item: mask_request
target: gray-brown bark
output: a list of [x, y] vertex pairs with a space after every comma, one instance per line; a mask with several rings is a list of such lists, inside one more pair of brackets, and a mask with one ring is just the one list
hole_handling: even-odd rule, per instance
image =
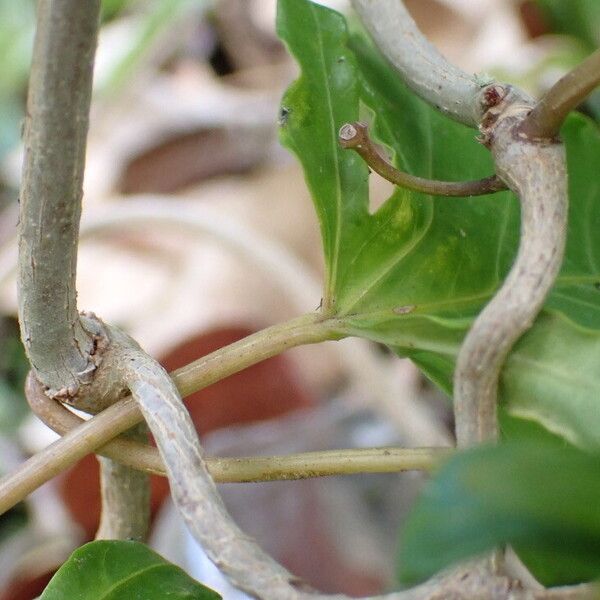
[[454, 376], [454, 397], [458, 446], [468, 446], [497, 438], [497, 394], [500, 371], [512, 346], [523, 333], [532, 326], [558, 274], [563, 259], [566, 237], [568, 197], [565, 151], [563, 145], [555, 141], [532, 141], [518, 136], [519, 127], [530, 111], [531, 105], [517, 93], [509, 91], [504, 99], [490, 109], [482, 127], [482, 132], [492, 151], [499, 177], [519, 196], [521, 204], [521, 233], [518, 254], [509, 274], [501, 287], [475, 320], [461, 347]]
[[[100, 483], [102, 503], [101, 519], [95, 539], [115, 539], [145, 541], [148, 531], [150, 520], [150, 487], [148, 474], [109, 458], [98, 456], [100, 464]], [[131, 442], [147, 442], [148, 436], [148, 428], [144, 422], [124, 434]]]
[[[94, 58], [100, 17], [100, 0], [40, 0], [37, 9], [37, 28], [30, 79], [25, 130], [25, 152], [21, 198], [19, 234], [19, 313], [23, 341], [35, 375], [46, 388], [49, 395], [72, 403], [93, 413], [118, 400], [123, 394], [123, 385], [116, 372], [98, 372], [108, 340], [101, 322], [92, 315], [80, 316], [77, 309], [76, 278], [77, 254], [88, 126], [92, 87]], [[102, 482], [105, 502], [101, 535], [132, 537], [143, 537], [147, 526], [149, 490], [147, 476], [104, 460]]]
[[87, 331], [78, 314], [76, 300], [75, 277], [87, 130], [92, 86], [93, 66], [99, 22], [100, 0], [41, 0], [38, 4], [38, 21], [30, 80], [25, 129], [25, 146], [19, 232], [19, 314], [26, 351], [37, 376], [52, 392], [65, 396], [74, 394], [82, 382], [89, 382], [95, 369], [94, 352], [94, 332]]

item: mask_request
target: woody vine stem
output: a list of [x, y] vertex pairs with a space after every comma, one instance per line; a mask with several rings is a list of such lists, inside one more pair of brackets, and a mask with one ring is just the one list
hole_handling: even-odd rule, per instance
[[[166, 470], [175, 502], [194, 537], [231, 581], [254, 597], [269, 600], [319, 598], [239, 530], [225, 510], [181, 396], [293, 346], [341, 337], [344, 327], [337, 319], [316, 313], [267, 330], [193, 363], [170, 376], [127, 335], [91, 314], [77, 313], [75, 273], [84, 163], [94, 55], [99, 17], [100, 0], [39, 0], [38, 23], [29, 94], [19, 238], [19, 312], [23, 339], [32, 367], [27, 392], [33, 406], [66, 435], [62, 439], [26, 463], [21, 470], [0, 481], [0, 507], [5, 510], [42, 482], [46, 474], [55, 474], [91, 450], [101, 447], [111, 460], [123, 461], [123, 450], [133, 449], [136, 457], [122, 468], [106, 462], [102, 537], [144, 537], [147, 521], [147, 482], [134, 471], [150, 458], [145, 448], [126, 438], [106, 445], [115, 436], [145, 419], [157, 440], [161, 461], [152, 455], [153, 466]], [[422, 36], [400, 0], [354, 0], [353, 4], [377, 45], [416, 94], [451, 118], [481, 130], [482, 140], [494, 157], [497, 173], [485, 182], [471, 182], [466, 193], [509, 187], [520, 197], [522, 209], [521, 243], [515, 264], [500, 290], [477, 318], [460, 351], [453, 384], [458, 444], [463, 447], [496, 438], [496, 395], [500, 369], [513, 344], [533, 322], [560, 268], [565, 243], [567, 194], [564, 148], [555, 135], [568, 112], [599, 82], [598, 54], [592, 56], [537, 103], [510, 86], [492, 83], [485, 86], [447, 62]], [[586, 591], [585, 586], [561, 590], [529, 590], [516, 586], [502, 570], [492, 572], [485, 561], [461, 567], [412, 590], [387, 596], [399, 600], [441, 597], [472, 598], [568, 598]], [[64, 402], [98, 416], [75, 427], [41, 400], [43, 393], [50, 402]], [[454, 183], [417, 181], [411, 184], [429, 186], [430, 193], [451, 193]], [[384, 158], [372, 152], [364, 157], [386, 171]], [[394, 182], [405, 185], [401, 176]]]

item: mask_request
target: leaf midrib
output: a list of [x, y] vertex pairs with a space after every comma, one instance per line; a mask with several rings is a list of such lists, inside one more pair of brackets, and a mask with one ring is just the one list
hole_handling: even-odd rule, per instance
[[128, 583], [141, 575], [153, 570], [163, 568], [171, 568], [171, 565], [164, 564], [157, 562], [133, 573], [126, 577], [120, 580], [115, 584], [105, 591], [99, 600], [110, 600], [110, 595], [111, 595], [118, 590]]
[[309, 8], [317, 33], [317, 39], [319, 47], [319, 51], [322, 67], [321, 71], [323, 80], [323, 87], [326, 92], [327, 105], [329, 112], [330, 136], [331, 134], [333, 153], [335, 157], [335, 161], [336, 215], [334, 245], [332, 255], [334, 257], [330, 274], [326, 298], [330, 303], [334, 298], [334, 291], [336, 287], [337, 271], [341, 233], [341, 218], [342, 210], [341, 187], [341, 179], [339, 169], [340, 158], [337, 140], [337, 133], [335, 129], [333, 103], [329, 86], [322, 33], [316, 13], [314, 5], [310, 3]]
[[[416, 304], [414, 312], [406, 315], [405, 318], [433, 315], [440, 309], [451, 309], [459, 306], [464, 307], [465, 304], [479, 304], [492, 297], [499, 287], [495, 286], [493, 290], [470, 296], [466, 296], [432, 302], [420, 303]], [[600, 279], [600, 274], [596, 276], [588, 275], [559, 277], [551, 293], [562, 288], [573, 286], [596, 283]], [[371, 311], [361, 311], [353, 313], [352, 309], [358, 302], [354, 302], [352, 305], [344, 309], [344, 312], [339, 314], [340, 317], [350, 317], [353, 319], [357, 319], [369, 317], [374, 317], [378, 315], [384, 316], [389, 315], [398, 304], [398, 302], [386, 309], [379, 309]], [[577, 299], [561, 294], [555, 294], [575, 302]], [[600, 301], [596, 308], [600, 311]], [[361, 294], [358, 299], [362, 298], [366, 294]], [[374, 286], [370, 285], [367, 289], [371, 289]]]

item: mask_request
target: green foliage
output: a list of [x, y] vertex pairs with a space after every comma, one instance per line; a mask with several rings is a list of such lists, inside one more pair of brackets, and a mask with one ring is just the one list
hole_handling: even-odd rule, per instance
[[18, 324], [15, 320], [8, 318], [0, 318], [0, 338], [3, 342], [0, 346], [0, 434], [10, 435], [15, 432], [22, 420], [29, 412], [29, 408], [25, 399], [23, 391], [25, 378], [29, 369], [29, 363], [20, 339]]
[[553, 31], [570, 35], [584, 42], [590, 51], [600, 46], [600, 3], [596, 0], [570, 0], [566, 2], [562, 0], [537, 0]]
[[[537, 0], [553, 33], [559, 33], [571, 36], [577, 41], [577, 47], [583, 50], [584, 56], [579, 57], [576, 49], [572, 48], [570, 53], [575, 56], [577, 63], [600, 46], [600, 3], [596, 0], [571, 0], [567, 3], [562, 0]], [[600, 122], [600, 91], [596, 90], [584, 103], [582, 110]]]
[[102, 5], [101, 3], [102, 10], [101, 14], [102, 22], [107, 22], [116, 18], [132, 3], [131, 0], [102, 0]]
[[19, 141], [20, 123], [24, 115], [24, 108], [23, 104], [34, 36], [34, 20], [35, 2], [31, 0], [0, 0], [0, 71], [2, 75], [0, 79], [0, 157]]
[[0, 517], [0, 552], [2, 552], [2, 545], [15, 534], [23, 530], [28, 523], [28, 519], [29, 517], [25, 503], [21, 502], [4, 513]]
[[445, 567], [503, 544], [512, 544], [536, 575], [548, 585], [576, 583], [600, 577], [600, 513], [597, 508], [597, 500], [600, 495], [600, 456], [587, 454], [579, 450], [555, 444], [528, 442], [478, 448], [452, 457], [426, 487], [405, 528], [401, 558], [401, 575], [404, 580], [411, 583], [425, 579]]
[[221, 596], [192, 579], [181, 569], [168, 562], [143, 544], [131, 541], [95, 541], [87, 544], [77, 549], [55, 575], [41, 596], [40, 600], [63, 600], [67, 598], [81, 600], [123, 600], [141, 597], [145, 600], [161, 600], [166, 598], [176, 600], [218, 600]]
[[[349, 35], [342, 15], [305, 0], [279, 0], [278, 32], [302, 68], [302, 75], [290, 88], [283, 99], [280, 120], [281, 140], [301, 161], [321, 225], [326, 267], [323, 310], [340, 318], [340, 333], [363, 336], [390, 345], [399, 355], [410, 357], [448, 393], [459, 346], [472, 321], [504, 279], [513, 260], [519, 236], [519, 208], [517, 199], [508, 192], [486, 197], [454, 199], [436, 198], [399, 189], [377, 211], [369, 211], [368, 170], [354, 152], [341, 150], [337, 141], [338, 130], [345, 121], [370, 120], [372, 135], [393, 153], [395, 163], [406, 171], [425, 177], [449, 180], [475, 179], [494, 172], [489, 153], [475, 142], [473, 131], [451, 122], [414, 96], [369, 42], [359, 35]], [[595, 233], [600, 225], [600, 182], [596, 174], [600, 157], [600, 136], [596, 125], [582, 117], [572, 117], [562, 130], [568, 151], [571, 206], [567, 254], [561, 274], [540, 318], [514, 349], [502, 374], [501, 396], [509, 412], [538, 422], [577, 444], [600, 447], [600, 369], [600, 240]]]

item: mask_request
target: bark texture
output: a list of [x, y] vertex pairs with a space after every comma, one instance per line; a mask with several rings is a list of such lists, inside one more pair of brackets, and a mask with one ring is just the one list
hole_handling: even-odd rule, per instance
[[497, 419], [497, 394], [500, 371], [513, 345], [533, 324], [558, 274], [563, 260], [567, 227], [568, 196], [565, 149], [559, 141], [532, 141], [519, 135], [519, 128], [531, 109], [530, 103], [516, 91], [507, 90], [505, 98], [487, 112], [481, 128], [485, 142], [491, 147], [498, 175], [519, 197], [521, 205], [521, 233], [518, 254], [509, 274], [493, 298], [477, 317], [463, 343], [457, 361], [454, 379], [454, 401], [458, 444], [462, 447], [496, 439], [498, 434]]
[[52, 394], [62, 396], [74, 395], [82, 384], [90, 381], [96, 366], [94, 356], [97, 330], [88, 330], [79, 317], [76, 301], [75, 276], [86, 142], [93, 75], [93, 67], [99, 22], [100, 0], [39, 0], [37, 26], [30, 80], [25, 127], [25, 146], [19, 230], [19, 315], [25, 348], [37, 376]]
[[[102, 508], [100, 524], [95, 539], [115, 539], [145, 541], [148, 534], [150, 519], [150, 484], [148, 474], [112, 459], [98, 456], [100, 464], [100, 483], [102, 503]], [[148, 429], [144, 422], [123, 435], [131, 441], [140, 443], [148, 441]]]
[[382, 53], [397, 70], [406, 84], [418, 95], [431, 105], [455, 120], [471, 127], [477, 127], [481, 116], [481, 109], [477, 100], [478, 94], [482, 87], [492, 82], [488, 79], [482, 79], [466, 73], [447, 61], [431, 43], [423, 36], [401, 0], [352, 0], [352, 4]]

